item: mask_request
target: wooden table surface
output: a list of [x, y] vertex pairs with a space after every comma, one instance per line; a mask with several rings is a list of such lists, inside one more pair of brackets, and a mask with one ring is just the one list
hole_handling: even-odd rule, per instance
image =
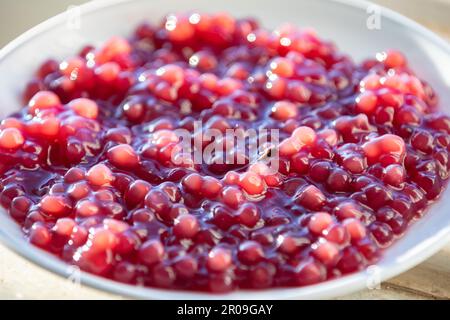
[[[27, 261], [4, 247], [0, 245], [0, 299], [122, 299], [120, 297], [75, 284], [69, 280], [65, 280]], [[450, 299], [450, 243], [441, 251], [425, 262], [403, 274], [382, 284], [379, 289], [366, 290], [344, 297], [339, 299]], [[377, 0], [382, 4], [393, 8], [418, 20], [450, 40], [450, 21], [448, 17], [450, 13], [450, 0]]]

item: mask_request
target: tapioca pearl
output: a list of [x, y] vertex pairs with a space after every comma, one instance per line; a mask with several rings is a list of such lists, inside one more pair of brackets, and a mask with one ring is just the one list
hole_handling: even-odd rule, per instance
[[161, 241], [155, 239], [151, 239], [142, 244], [143, 245], [139, 248], [138, 255], [139, 260], [144, 264], [148, 266], [151, 266], [162, 261], [164, 257], [165, 252], [164, 247]]
[[170, 210], [171, 205], [170, 201], [168, 197], [163, 191], [157, 189], [153, 189], [148, 192], [148, 193], [145, 198], [145, 203], [146, 207], [152, 209], [155, 213], [160, 214], [161, 214]]
[[85, 179], [85, 170], [81, 168], [72, 168], [68, 170], [64, 176], [64, 181], [67, 183], [73, 183], [78, 182]]
[[385, 170], [385, 174], [383, 178], [383, 181], [388, 184], [394, 186], [398, 187], [405, 181], [406, 177], [406, 172], [404, 167], [400, 165], [395, 165], [394, 163], [393, 165], [389, 165]]
[[323, 237], [327, 240], [339, 245], [345, 245], [349, 240], [349, 235], [345, 227], [340, 224], [335, 223], [331, 225], [326, 229], [322, 231]]
[[325, 230], [333, 223], [333, 219], [331, 215], [325, 212], [320, 212], [312, 215], [308, 223], [308, 227], [310, 231], [316, 234], [321, 234]]
[[71, 101], [68, 106], [71, 109], [77, 114], [83, 117], [90, 119], [96, 119], [98, 115], [98, 106], [96, 102], [92, 100], [84, 98], [80, 98]]
[[324, 280], [325, 280], [325, 275], [326, 273], [323, 267], [312, 259], [310, 259], [300, 263], [295, 269], [294, 274], [294, 280], [297, 285], [302, 286], [315, 284]]
[[325, 205], [326, 201], [325, 196], [322, 191], [313, 185], [310, 185], [303, 188], [296, 194], [295, 199], [296, 197], [296, 202], [308, 209], [313, 210], [320, 210]]
[[39, 247], [44, 248], [48, 247], [50, 244], [52, 239], [52, 235], [50, 231], [42, 224], [38, 222], [34, 224], [33, 225], [29, 232], [28, 238], [30, 242], [31, 243]]
[[251, 228], [255, 227], [260, 220], [261, 216], [261, 214], [259, 208], [254, 204], [250, 203], [246, 203], [240, 207], [237, 216], [238, 222], [243, 225], [249, 228]]
[[100, 163], [94, 166], [89, 169], [86, 175], [86, 178], [89, 183], [94, 186], [105, 186], [109, 185], [114, 181], [114, 177], [112, 171], [105, 165]]
[[0, 147], [4, 149], [10, 149], [12, 150], [20, 148], [24, 143], [25, 139], [20, 130], [19, 130], [15, 128], [8, 128], [0, 130]]
[[221, 182], [217, 179], [213, 177], [212, 177], [207, 176], [203, 178], [201, 189], [201, 192], [205, 197], [210, 198], [215, 198], [221, 191], [223, 187]]
[[326, 161], [319, 161], [312, 164], [309, 171], [309, 175], [314, 181], [319, 182], [323, 182], [327, 180], [332, 170], [332, 168], [330, 162]]
[[174, 225], [173, 230], [174, 235], [180, 239], [191, 239], [197, 234], [200, 229], [200, 226], [197, 218], [190, 214], [186, 214], [188, 215], [182, 215], [176, 218], [175, 221]]
[[78, 202], [75, 208], [76, 212], [76, 215], [80, 217], [89, 217], [97, 215], [100, 213], [100, 209], [99, 205], [95, 202], [88, 200], [83, 200], [79, 202]]
[[209, 253], [206, 261], [206, 265], [209, 270], [215, 272], [222, 272], [227, 270], [232, 264], [232, 254], [230, 250], [225, 248], [219, 247], [214, 247]]
[[264, 181], [259, 175], [253, 172], [244, 172], [240, 177], [239, 184], [247, 194], [252, 195], [259, 195], [264, 193], [266, 188]]
[[348, 190], [351, 179], [351, 176], [345, 171], [341, 169], [337, 168], [330, 173], [330, 174], [327, 180], [327, 187], [334, 192], [344, 192]]
[[400, 68], [405, 67], [407, 63], [406, 59], [402, 53], [396, 50], [389, 50], [385, 52], [384, 58], [382, 61], [388, 69], [389, 68]]
[[95, 74], [97, 78], [105, 83], [111, 83], [115, 81], [118, 77], [121, 71], [121, 68], [117, 63], [113, 62], [108, 62], [95, 68]]
[[265, 84], [265, 90], [270, 97], [274, 99], [283, 99], [286, 92], [287, 86], [286, 80], [281, 78], [275, 78], [275, 79], [267, 81]]
[[342, 252], [342, 255], [337, 265], [338, 269], [344, 274], [347, 274], [362, 269], [364, 266], [364, 262], [365, 260], [361, 253], [354, 247], [350, 246], [345, 248]]
[[368, 228], [373, 237], [379, 245], [380, 247], [384, 248], [388, 246], [393, 242], [394, 236], [393, 232], [391, 228], [388, 224], [380, 222], [373, 222]]
[[42, 198], [39, 204], [40, 209], [45, 213], [53, 217], [60, 217], [68, 215], [72, 209], [72, 205], [70, 201], [66, 197], [61, 195], [57, 196], [50, 195]]
[[400, 137], [396, 135], [390, 134], [386, 134], [384, 135], [370, 140], [362, 145], [363, 150], [369, 161], [369, 163], [375, 163], [379, 161], [382, 156], [390, 155], [395, 158], [397, 162], [401, 162], [405, 156], [406, 148], [404, 140]]
[[29, 211], [29, 210], [33, 204], [31, 200], [28, 197], [24, 196], [18, 196], [13, 199], [11, 203], [11, 206], [9, 210], [10, 215], [15, 219], [21, 221], [23, 221], [26, 217]]
[[353, 241], [357, 241], [362, 239], [367, 236], [367, 232], [365, 227], [358, 219], [352, 218], [346, 218], [342, 223], [345, 229], [348, 233]]
[[297, 106], [294, 104], [288, 101], [279, 101], [274, 104], [271, 110], [272, 114], [271, 115], [273, 118], [278, 120], [283, 121], [287, 120], [291, 118], [295, 118], [298, 114]]
[[139, 157], [135, 151], [130, 145], [126, 144], [122, 144], [112, 148], [108, 150], [107, 155], [108, 160], [114, 165], [120, 168], [135, 168], [139, 163]]
[[196, 274], [198, 270], [198, 261], [194, 257], [187, 255], [178, 259], [174, 264], [174, 269], [178, 276], [185, 279], [189, 279], [193, 278]]
[[433, 150], [434, 144], [434, 140], [433, 136], [430, 132], [422, 130], [418, 131], [416, 131], [411, 138], [411, 143], [412, 147], [416, 149], [425, 153], [429, 153]]
[[107, 62], [111, 61], [120, 56], [127, 55], [131, 53], [132, 49], [131, 45], [126, 39], [119, 37], [113, 37], [106, 42], [95, 54], [95, 61], [100, 64], [103, 64]]
[[241, 190], [235, 187], [230, 186], [225, 188], [223, 188], [221, 196], [222, 194], [223, 203], [232, 208], [236, 209], [243, 203], [245, 199], [244, 195]]
[[91, 191], [91, 189], [87, 183], [86, 181], [81, 181], [71, 185], [67, 190], [67, 194], [73, 199], [75, 200], [79, 200], [84, 198], [88, 196]]

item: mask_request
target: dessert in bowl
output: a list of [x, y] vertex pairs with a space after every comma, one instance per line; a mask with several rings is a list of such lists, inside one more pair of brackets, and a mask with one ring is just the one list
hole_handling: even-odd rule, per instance
[[[1, 203], [22, 227], [29, 242], [88, 272], [128, 284], [169, 289], [223, 293], [239, 289], [263, 289], [312, 285], [361, 271], [379, 261], [387, 247], [404, 234], [412, 221], [421, 216], [443, 191], [448, 177], [449, 118], [438, 111], [438, 99], [431, 86], [412, 71], [405, 56], [397, 50], [382, 51], [358, 64], [310, 30], [284, 25], [273, 30], [264, 29], [255, 19], [236, 18], [224, 13], [183, 13], [168, 16], [159, 23], [141, 25], [128, 37], [115, 37], [97, 46], [84, 46], [80, 51], [62, 59], [45, 61], [37, 70], [24, 92], [25, 107], [3, 120], [0, 135], [2, 166]], [[243, 132], [243, 144], [233, 144], [227, 133]]]

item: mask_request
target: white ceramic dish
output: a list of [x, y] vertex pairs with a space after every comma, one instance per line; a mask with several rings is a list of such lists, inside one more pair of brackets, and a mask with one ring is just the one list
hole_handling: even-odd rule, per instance
[[[193, 1], [171, 0], [111, 0], [91, 2], [81, 7], [81, 29], [68, 28], [74, 24], [67, 23], [69, 16], [65, 13], [49, 20], [21, 36], [0, 51], [0, 118], [21, 107], [19, 96], [25, 82], [41, 61], [49, 57], [60, 58], [70, 56], [85, 44], [98, 44], [113, 35], [128, 35], [135, 25], [144, 20], [158, 20], [166, 13], [197, 10], [202, 12], [227, 11], [236, 16], [256, 16], [267, 26], [273, 27], [285, 21], [315, 28], [321, 36], [332, 40], [344, 51], [352, 55], [357, 61], [388, 48], [396, 48], [406, 53], [413, 67], [421, 77], [429, 81], [439, 94], [442, 107], [450, 111], [450, 45], [431, 32], [410, 20], [387, 9], [381, 8], [381, 30], [368, 30], [365, 22], [370, 15], [366, 10], [372, 5], [367, 2], [351, 0], [279, 0], [275, 2], [268, 0], [233, 0], [223, 1], [199, 0]], [[141, 288], [125, 285], [87, 274], [81, 273], [81, 283], [100, 289], [126, 296], [147, 299], [308, 299], [329, 298], [344, 295], [364, 288], [374, 280], [385, 280], [406, 271], [434, 254], [450, 240], [450, 189], [447, 189], [439, 202], [434, 205], [425, 217], [413, 225], [403, 238], [394, 244], [386, 253], [375, 269], [309, 287], [255, 291], [239, 291], [224, 295], [220, 295]], [[68, 265], [28, 244], [24, 239], [20, 230], [1, 208], [0, 213], [0, 238], [3, 243], [24, 257], [45, 268], [65, 278], [70, 269]]]

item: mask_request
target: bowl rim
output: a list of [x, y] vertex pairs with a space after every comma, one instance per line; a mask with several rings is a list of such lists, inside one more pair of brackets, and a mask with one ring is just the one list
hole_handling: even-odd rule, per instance
[[[367, 287], [371, 274], [366, 269], [362, 271], [333, 280], [305, 287], [291, 288], [277, 288], [261, 290], [239, 290], [224, 294], [218, 294], [190, 291], [180, 291], [134, 286], [121, 283], [81, 271], [80, 276], [81, 283], [95, 289], [98, 289], [121, 296], [143, 299], [153, 299], [157, 300], [168, 299], [181, 300], [214, 299], [291, 299], [299, 297], [306, 299], [330, 298], [352, 293]], [[14, 237], [0, 229], [0, 242], [20, 256], [62, 278], [68, 279], [73, 271], [73, 267], [65, 262], [38, 248], [31, 246], [22, 238]], [[381, 16], [417, 32], [429, 40], [442, 50], [450, 55], [450, 44], [432, 31], [418, 23], [390, 9], [366, 0], [321, 0], [325, 2], [331, 2], [355, 9], [365, 10], [370, 6], [376, 6], [381, 9]], [[427, 245], [420, 248], [418, 257], [412, 258], [401, 264], [393, 264], [389, 269], [384, 268], [379, 275], [379, 280], [384, 281], [405, 271], [426, 260], [442, 248], [442, 243], [450, 242], [450, 228], [435, 236]], [[50, 18], [27, 31], [9, 43], [0, 50], [0, 62], [28, 41], [58, 25], [67, 18], [68, 12], [64, 12]], [[104, 8], [116, 6], [137, 0], [98, 0], [83, 4], [79, 6], [83, 13], [93, 13]], [[0, 215], [6, 211], [1, 208]]]

